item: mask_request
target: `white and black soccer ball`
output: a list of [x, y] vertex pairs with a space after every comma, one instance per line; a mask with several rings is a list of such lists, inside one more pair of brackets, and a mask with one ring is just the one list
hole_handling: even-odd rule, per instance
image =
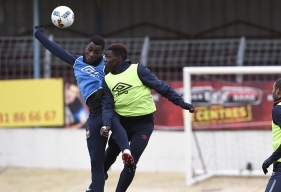
[[56, 27], [61, 28], [65, 28], [69, 27], [73, 24], [74, 20], [74, 13], [69, 7], [65, 6], [58, 6], [52, 11], [51, 18], [52, 22]]

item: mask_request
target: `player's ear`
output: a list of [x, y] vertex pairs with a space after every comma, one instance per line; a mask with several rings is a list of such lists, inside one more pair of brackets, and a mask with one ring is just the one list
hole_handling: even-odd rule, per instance
[[275, 91], [277, 95], [281, 94], [280, 89], [278, 87]]

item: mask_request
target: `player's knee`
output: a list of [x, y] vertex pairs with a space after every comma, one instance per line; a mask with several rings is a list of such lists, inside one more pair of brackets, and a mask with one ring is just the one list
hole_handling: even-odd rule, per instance
[[114, 151], [118, 152], [118, 155], [121, 151], [121, 150], [117, 143], [116, 143], [115, 139], [111, 138], [110, 140], [109, 138], [108, 144], [110, 149]]
[[108, 178], [108, 173], [105, 172], [104, 175], [104, 179], [107, 180]]
[[106, 154], [110, 156], [116, 156], [117, 157], [121, 151], [119, 147], [113, 147], [112, 146], [108, 147], [108, 149], [106, 150]]

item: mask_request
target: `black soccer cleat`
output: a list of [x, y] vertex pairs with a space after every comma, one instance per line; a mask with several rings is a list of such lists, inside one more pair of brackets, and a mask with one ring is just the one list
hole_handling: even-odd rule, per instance
[[130, 167], [127, 167], [130, 173], [131, 172], [135, 172], [136, 168], [136, 165], [134, 165]]
[[92, 183], [90, 183], [87, 188], [86, 191], [86, 192], [90, 192], [92, 188]]

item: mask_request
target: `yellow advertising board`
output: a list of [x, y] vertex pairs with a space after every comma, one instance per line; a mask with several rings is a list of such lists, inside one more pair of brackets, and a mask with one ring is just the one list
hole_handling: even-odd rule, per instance
[[32, 79], [10, 80], [0, 80], [0, 127], [29, 127], [40, 126], [64, 126], [64, 86], [63, 79], [59, 78], [54, 79]]

